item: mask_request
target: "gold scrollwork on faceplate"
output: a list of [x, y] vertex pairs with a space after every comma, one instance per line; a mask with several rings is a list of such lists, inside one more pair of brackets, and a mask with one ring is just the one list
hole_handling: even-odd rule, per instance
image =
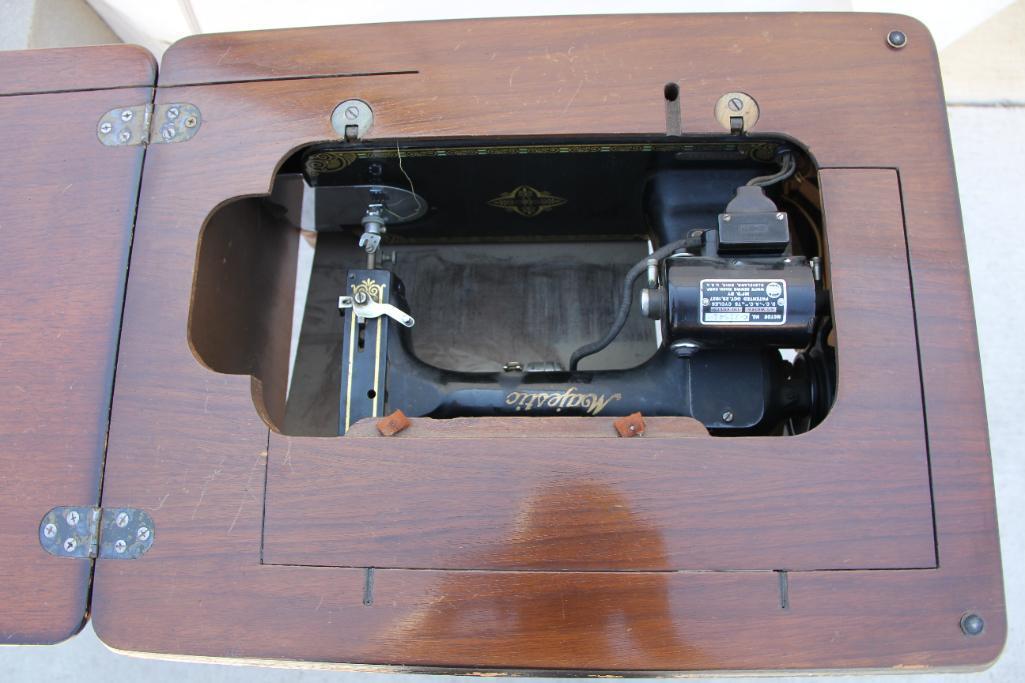
[[521, 185], [488, 201], [488, 205], [506, 210], [527, 218], [531, 218], [566, 203], [565, 199], [527, 185]]
[[351, 285], [353, 296], [361, 292], [366, 293], [371, 300], [378, 303], [384, 303], [384, 291], [386, 284], [380, 283], [368, 278], [359, 283]]

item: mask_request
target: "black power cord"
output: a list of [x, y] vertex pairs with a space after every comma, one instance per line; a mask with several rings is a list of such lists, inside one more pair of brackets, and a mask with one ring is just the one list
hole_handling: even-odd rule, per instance
[[755, 186], [766, 187], [786, 179], [790, 177], [796, 170], [797, 165], [793, 155], [789, 152], [781, 152], [781, 168], [777, 173], [752, 178], [745, 184], [749, 186]]
[[632, 267], [625, 276], [622, 288], [622, 297], [615, 321], [602, 339], [583, 346], [574, 351], [570, 358], [569, 371], [576, 372], [579, 361], [604, 349], [616, 338], [626, 324], [632, 304], [634, 282], [647, 268], [647, 264], [650, 259], [661, 260], [678, 250], [694, 245], [699, 238], [689, 237], [684, 239], [673, 241], [656, 250]]

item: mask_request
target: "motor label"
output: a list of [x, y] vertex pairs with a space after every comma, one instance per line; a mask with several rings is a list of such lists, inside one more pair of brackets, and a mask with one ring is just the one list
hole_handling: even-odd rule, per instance
[[700, 281], [700, 323], [707, 325], [783, 325], [786, 321], [787, 302], [786, 281], [781, 279], [705, 279]]

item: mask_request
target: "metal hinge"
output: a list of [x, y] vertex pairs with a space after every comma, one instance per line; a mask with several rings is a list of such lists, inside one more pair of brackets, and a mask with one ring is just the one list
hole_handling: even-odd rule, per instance
[[148, 551], [154, 542], [155, 529], [152, 517], [145, 511], [134, 508], [101, 508], [93, 506], [63, 506], [51, 509], [42, 519], [39, 526], [39, 538], [41, 546], [49, 553], [59, 557], [89, 559], [93, 558], [114, 559], [136, 559]]
[[158, 104], [155, 108], [152, 104], [115, 108], [105, 113], [100, 119], [97, 125], [97, 136], [102, 144], [109, 146], [139, 145], [182, 142], [192, 138], [201, 126], [201, 117], [199, 109], [194, 105], [187, 103]]

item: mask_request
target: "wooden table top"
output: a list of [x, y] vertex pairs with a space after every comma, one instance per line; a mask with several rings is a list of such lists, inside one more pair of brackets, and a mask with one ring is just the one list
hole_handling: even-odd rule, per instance
[[[810, 669], [979, 668], [1000, 654], [1006, 629], [986, 424], [966, 259], [935, 48], [925, 28], [908, 17], [877, 14], [730, 14], [510, 19], [373, 25], [198, 36], [176, 43], [165, 56], [154, 103], [191, 102], [203, 113], [194, 139], [147, 148], [125, 296], [101, 504], [146, 508], [159, 529], [152, 549], [138, 561], [96, 561], [91, 613], [98, 636], [115, 649], [177, 656], [310, 662], [399, 670], [617, 673]], [[799, 437], [716, 438], [677, 428], [635, 439], [529, 435], [530, 425], [489, 437], [455, 423], [391, 438], [293, 438], [272, 431], [276, 387], [286, 380], [280, 329], [289, 329], [296, 234], [240, 203], [231, 221], [211, 217], [237, 197], [267, 195], [280, 162], [305, 145], [336, 138], [329, 113], [343, 99], [362, 98], [375, 109], [371, 140], [665, 133], [665, 84], [679, 84], [683, 135], [721, 133], [713, 105], [725, 91], [747, 91], [761, 106], [755, 132], [787, 135], [806, 147], [818, 166], [837, 328], [840, 395], [825, 423]], [[74, 105], [85, 131], [69, 130], [89, 153], [112, 153], [94, 143], [99, 101]], [[966, 613], [984, 618], [984, 632], [966, 636], [959, 624]], [[85, 196], [84, 224], [100, 225], [103, 208]], [[223, 279], [214, 283], [195, 275], [222, 258]], [[907, 47], [894, 50], [885, 39], [894, 28], [907, 33]], [[72, 494], [40, 491], [44, 511]], [[57, 241], [59, 254], [72, 254], [87, 243]], [[37, 447], [62, 458], [55, 445]]]

